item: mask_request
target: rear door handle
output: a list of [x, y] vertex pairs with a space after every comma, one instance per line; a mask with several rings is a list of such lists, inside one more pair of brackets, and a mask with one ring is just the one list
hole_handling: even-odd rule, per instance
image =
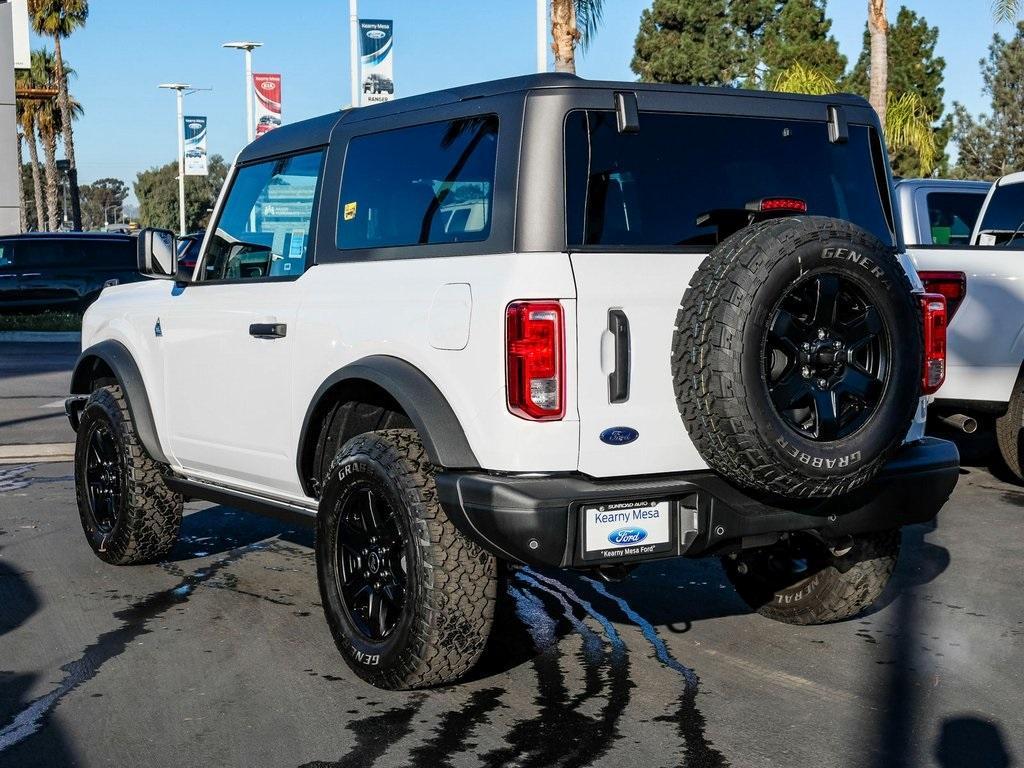
[[284, 323], [255, 323], [249, 325], [249, 334], [257, 338], [264, 339], [273, 339], [286, 337], [287, 331], [287, 325]]
[[622, 403], [628, 401], [629, 397], [630, 377], [630, 340], [629, 321], [624, 311], [617, 309], [608, 311], [608, 329], [614, 339], [614, 370], [608, 375], [609, 403]]

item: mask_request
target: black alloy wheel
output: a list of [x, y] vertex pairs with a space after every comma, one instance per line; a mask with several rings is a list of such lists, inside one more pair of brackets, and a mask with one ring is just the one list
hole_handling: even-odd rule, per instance
[[110, 536], [117, 523], [122, 500], [124, 474], [122, 469], [118, 447], [109, 425], [102, 421], [97, 420], [90, 425], [86, 458], [84, 469], [84, 482], [89, 510], [98, 532], [105, 536]]
[[870, 419], [882, 400], [889, 374], [891, 354], [891, 338], [878, 309], [869, 301], [866, 293], [855, 281], [839, 275], [820, 272], [797, 279], [783, 294], [769, 321], [762, 350], [763, 364], [770, 402], [783, 421], [802, 436], [816, 442], [836, 441], [852, 435]]
[[399, 623], [405, 608], [408, 585], [407, 540], [397, 512], [384, 496], [367, 483], [360, 483], [351, 489], [342, 502], [334, 547], [337, 586], [347, 613], [353, 624], [367, 640], [378, 643], [388, 638]]

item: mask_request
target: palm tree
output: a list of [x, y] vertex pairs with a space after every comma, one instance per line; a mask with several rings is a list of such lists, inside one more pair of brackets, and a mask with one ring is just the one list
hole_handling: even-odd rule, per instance
[[52, 37], [54, 41], [55, 80], [58, 91], [57, 99], [60, 115], [60, 128], [70, 169], [68, 173], [72, 211], [73, 229], [81, 230], [81, 214], [72, 126], [74, 111], [67, 85], [69, 71], [64, 65], [61, 41], [85, 24], [88, 14], [88, 0], [29, 0], [29, 9], [34, 30], [41, 35]]
[[992, 5], [992, 13], [994, 18], [997, 23], [1004, 22], [1013, 22], [1016, 18], [1020, 11], [1022, 3], [1021, 0], [993, 0]]
[[870, 35], [870, 76], [869, 101], [878, 114], [882, 125], [887, 125], [886, 112], [888, 104], [888, 78], [887, 41], [889, 27], [886, 10], [886, 0], [868, 0], [868, 27]]
[[[886, 108], [881, 114], [886, 115], [885, 130], [887, 143], [892, 148], [907, 148], [917, 155], [922, 175], [927, 176], [934, 170], [937, 153], [932, 125], [933, 121], [919, 93], [913, 92], [899, 95], [888, 94], [886, 98]], [[770, 90], [817, 95], [825, 95], [837, 92], [839, 88], [835, 81], [815, 69], [797, 63], [781, 73], [771, 84]]]
[[[60, 110], [53, 100], [41, 100], [37, 103], [35, 120], [37, 133], [43, 147], [45, 162], [44, 166], [45, 178], [45, 202], [46, 230], [55, 231], [59, 228], [58, 203], [58, 173], [56, 165], [57, 138], [62, 128]], [[31, 67], [33, 79], [45, 85], [52, 85], [55, 64], [53, 57], [47, 49], [39, 49], [31, 52]], [[43, 214], [41, 208], [40, 218], [42, 222]]]
[[[34, 195], [36, 228], [41, 231], [46, 229], [45, 218], [45, 210], [43, 206], [43, 191], [37, 141], [36, 142], [37, 128], [36, 122], [39, 103], [35, 98], [18, 98], [16, 106], [18, 122], [28, 147], [32, 173]], [[17, 81], [18, 89], [25, 89], [42, 86], [45, 82], [40, 83], [34, 78], [35, 70], [26, 70], [18, 72]]]
[[24, 164], [22, 147], [23, 135], [20, 128], [16, 128], [17, 162], [18, 191], [19, 209], [19, 232], [23, 233], [28, 230], [27, 213], [25, 204], [24, 189], [24, 175], [23, 170]]
[[557, 72], [575, 73], [575, 51], [578, 44], [585, 49], [599, 27], [603, 11], [604, 0], [551, 0], [551, 23], [555, 68]]
[[[48, 226], [51, 231], [57, 230], [60, 226], [58, 200], [59, 178], [56, 155], [58, 138], [63, 132], [63, 114], [58, 104], [51, 100], [42, 100], [38, 102], [36, 114], [36, 127], [44, 149], [46, 185], [46, 211]], [[32, 52], [31, 63], [32, 77], [43, 85], [55, 87], [56, 77], [56, 59], [46, 48]], [[72, 119], [82, 115], [81, 105], [69, 98], [69, 111]], [[72, 69], [65, 64], [64, 74], [73, 73]]]

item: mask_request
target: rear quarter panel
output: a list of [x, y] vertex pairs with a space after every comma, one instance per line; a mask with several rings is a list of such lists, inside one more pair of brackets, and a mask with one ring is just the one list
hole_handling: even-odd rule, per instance
[[967, 294], [947, 329], [947, 379], [935, 396], [937, 400], [946, 399], [1007, 402], [1024, 357], [1024, 252], [981, 247], [963, 248], [911, 248], [909, 253], [917, 270], [948, 270], [965, 272], [967, 279]]

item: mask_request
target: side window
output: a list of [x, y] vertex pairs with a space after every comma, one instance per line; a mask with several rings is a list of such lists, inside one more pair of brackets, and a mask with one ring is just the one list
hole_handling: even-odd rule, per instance
[[337, 246], [342, 249], [354, 249], [479, 241], [487, 240], [490, 233], [498, 131], [498, 117], [486, 116], [409, 127], [353, 138], [348, 145], [341, 190]]
[[242, 166], [236, 174], [207, 249], [200, 280], [251, 280], [269, 277], [297, 277], [304, 271], [309, 244], [309, 233], [314, 201], [322, 167], [323, 150]]
[[936, 245], [968, 245], [978, 215], [985, 198], [985, 193], [975, 193], [931, 192], [926, 195], [926, 202], [932, 243]]
[[13, 242], [0, 242], [0, 269], [2, 269], [13, 266]]
[[18, 243], [17, 264], [20, 269], [31, 271], [49, 269], [66, 266], [68, 261], [65, 252], [64, 244], [59, 240], [52, 238], [41, 238]]

